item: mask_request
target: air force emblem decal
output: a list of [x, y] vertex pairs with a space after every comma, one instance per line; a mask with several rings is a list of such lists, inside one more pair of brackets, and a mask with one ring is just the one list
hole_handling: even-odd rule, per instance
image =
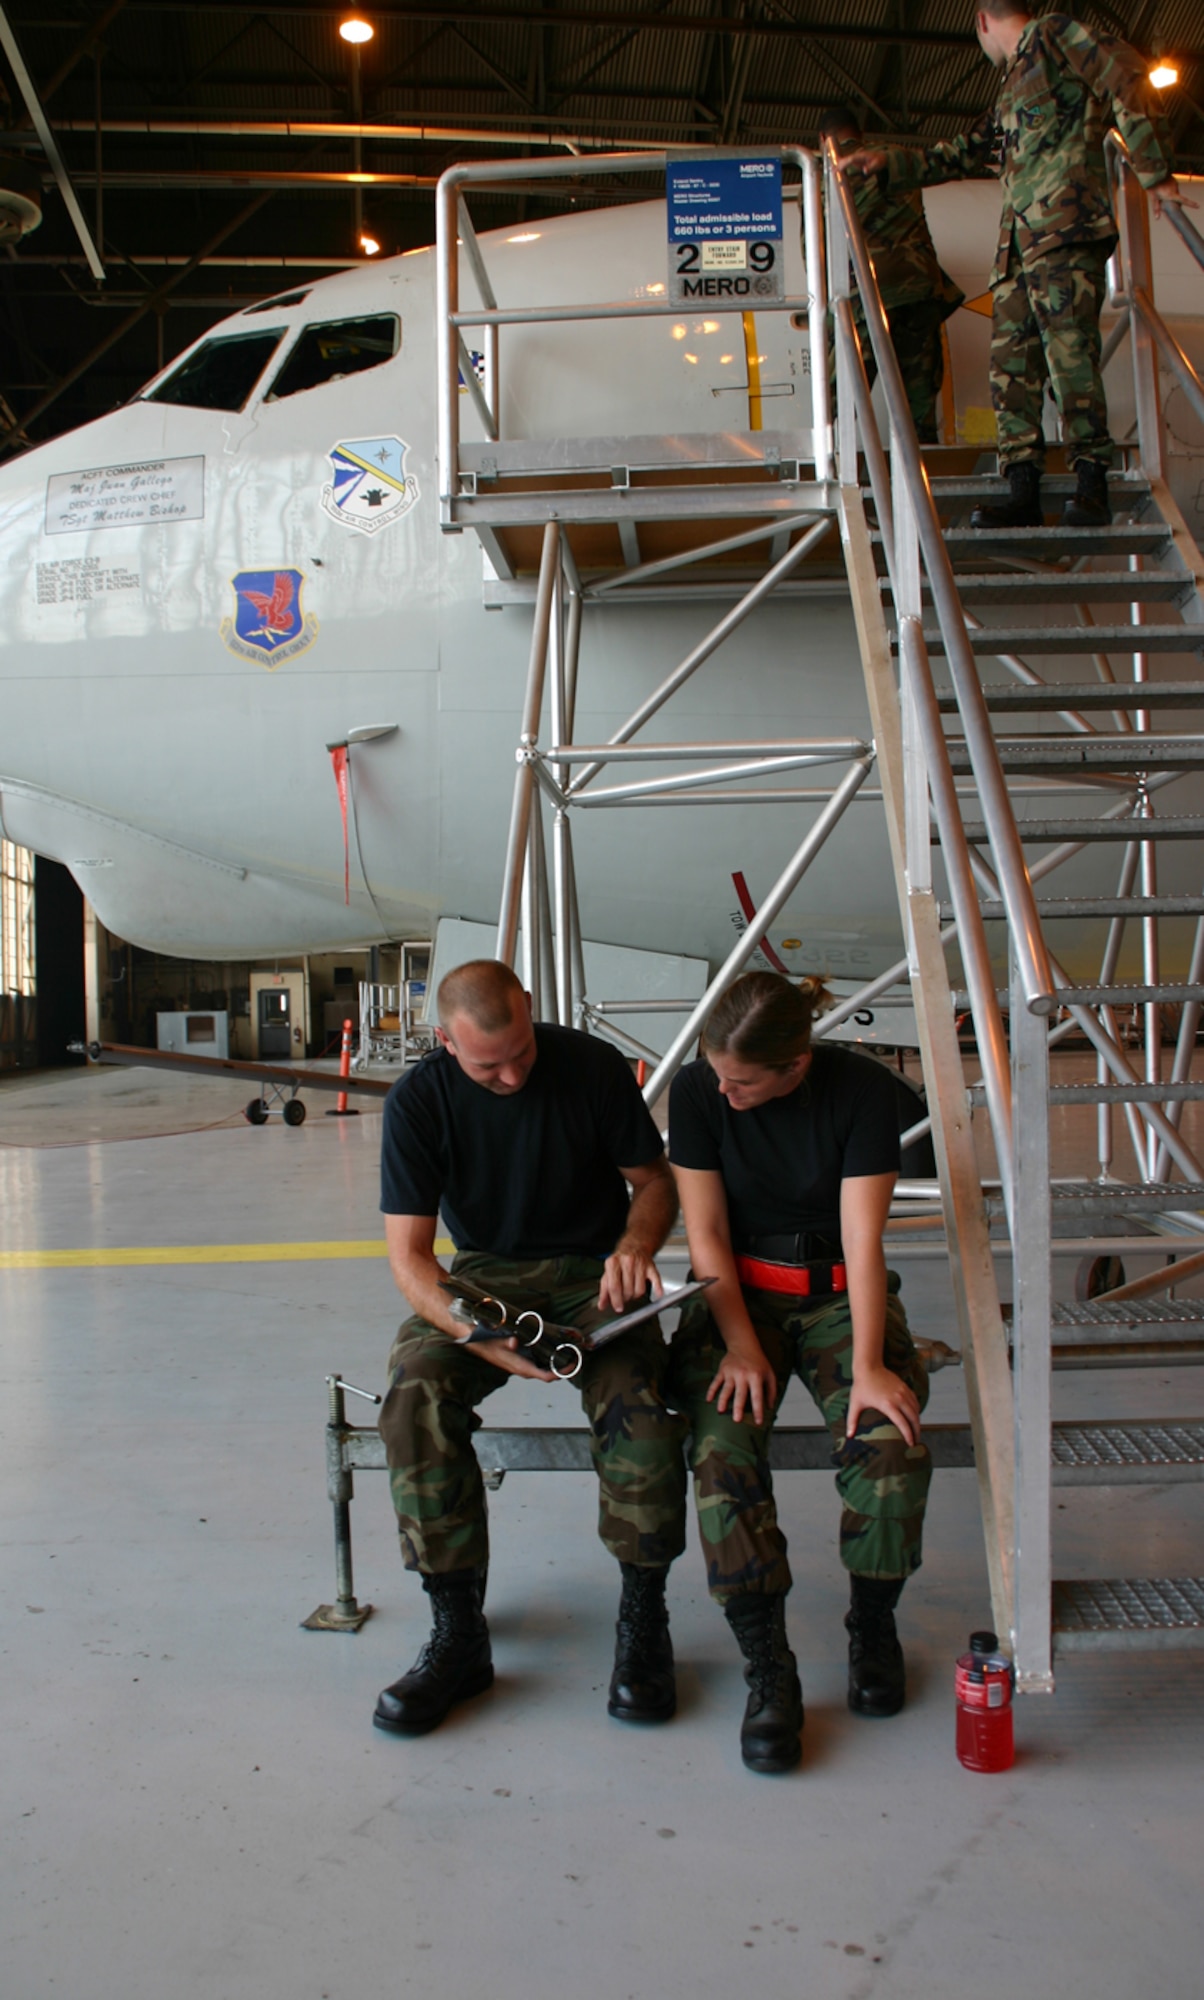
[[319, 633], [318, 618], [302, 611], [301, 596], [305, 576], [297, 568], [237, 573], [231, 580], [236, 600], [235, 616], [222, 621], [219, 635], [229, 651], [241, 658], [255, 660], [270, 670], [306, 651]]
[[417, 479], [405, 473], [404, 465], [409, 446], [396, 436], [338, 442], [328, 453], [333, 478], [321, 490], [322, 507], [331, 517], [349, 528], [371, 535], [408, 513], [420, 497]]

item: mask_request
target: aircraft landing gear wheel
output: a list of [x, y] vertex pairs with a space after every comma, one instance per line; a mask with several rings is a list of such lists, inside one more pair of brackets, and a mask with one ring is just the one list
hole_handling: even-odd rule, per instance
[[266, 1124], [268, 1117], [267, 1108], [259, 1097], [249, 1102], [245, 1108], [244, 1115], [247, 1121], [253, 1125], [261, 1125]]
[[305, 1121], [307, 1113], [305, 1104], [296, 1098], [288, 1102], [283, 1106], [282, 1115], [285, 1123], [291, 1126], [299, 1126]]

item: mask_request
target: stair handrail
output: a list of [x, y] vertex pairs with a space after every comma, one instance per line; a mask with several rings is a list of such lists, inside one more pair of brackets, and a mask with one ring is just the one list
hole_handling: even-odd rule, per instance
[[1178, 204], [1167, 204], [1163, 210], [1164, 217], [1176, 231], [1197, 263], [1204, 269], [1204, 237], [1184, 213]]
[[[471, 186], [584, 178], [602, 171], [616, 177], [664, 172], [671, 156], [663, 147], [636, 151], [457, 163], [441, 174], [435, 193], [436, 389], [436, 446], [442, 527], [456, 530], [455, 503], [462, 496], [460, 458], [460, 380], [490, 440], [499, 441], [502, 428], [501, 376], [498, 331], [503, 325], [568, 323], [604, 319], [645, 319], [677, 316], [683, 308], [667, 298], [500, 308], [465, 200]], [[826, 300], [822, 234], [819, 163], [815, 154], [798, 145], [757, 148], [798, 169], [806, 292], [750, 301], [758, 312], [787, 313], [806, 323], [811, 365], [812, 412], [811, 449], [818, 485], [825, 487], [833, 474], [827, 378], [824, 372]], [[484, 383], [478, 383], [463, 336], [464, 328], [480, 329], [484, 342]], [[461, 250], [481, 297], [480, 307], [461, 307]]]
[[932, 808], [944, 856], [987, 1101], [1009, 1223], [1014, 1189], [1014, 1154], [1009, 1053], [948, 750], [941, 723], [929, 654], [919, 618], [899, 612], [889, 471], [850, 301], [843, 296], [834, 303], [835, 332], [847, 355], [863, 449], [879, 523], [891, 589], [897, 603], [901, 674], [910, 685], [927, 768]]
[[839, 214], [849, 250], [901, 466], [915, 517], [922, 558], [929, 582], [1004, 903], [1026, 1005], [1035, 1012], [1048, 1013], [1057, 1009], [1056, 989], [1025, 858], [951, 566], [872, 263], [842, 163], [830, 138], [823, 141], [830, 208]]
[[[1163, 477], [1162, 419], [1157, 371], [1150, 345], [1151, 341], [1200, 418], [1204, 422], [1204, 380], [1154, 305], [1147, 191], [1139, 180], [1131, 151], [1120, 133], [1113, 129], [1106, 135], [1105, 148], [1116, 198], [1119, 234], [1116, 262], [1120, 283], [1111, 303], [1127, 306], [1134, 319], [1132, 351], [1139, 445], [1143, 470], [1151, 477]], [[1173, 203], [1165, 205], [1163, 212], [1198, 262], [1204, 265], [1204, 239]]]

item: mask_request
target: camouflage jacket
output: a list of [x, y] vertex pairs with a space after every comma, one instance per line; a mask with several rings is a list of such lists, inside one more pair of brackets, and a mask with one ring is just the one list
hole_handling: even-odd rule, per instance
[[1076, 243], [1114, 240], [1117, 232], [1109, 197], [1103, 140], [1113, 122], [1130, 148], [1140, 180], [1145, 187], [1157, 186], [1171, 171], [1142, 62], [1123, 41], [1094, 34], [1065, 14], [1050, 14], [1027, 23], [1011, 60], [1005, 67], [995, 107], [964, 134], [924, 149], [889, 148], [888, 177], [897, 187], [922, 187], [953, 179], [996, 177], [1003, 183], [1003, 206], [994, 282], [1001, 278], [1013, 229], [1022, 263]]
[[863, 227], [886, 309], [924, 301], [941, 302], [947, 318], [962, 302], [965, 295], [939, 265], [919, 191], [891, 187], [887, 174], [851, 182], [855, 207]]

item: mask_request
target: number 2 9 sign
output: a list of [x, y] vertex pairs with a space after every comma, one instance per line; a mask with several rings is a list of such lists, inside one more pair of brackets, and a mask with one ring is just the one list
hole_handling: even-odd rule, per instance
[[784, 299], [781, 158], [740, 156], [727, 153], [670, 156], [666, 169], [670, 303], [683, 306], [695, 303], [746, 309]]

